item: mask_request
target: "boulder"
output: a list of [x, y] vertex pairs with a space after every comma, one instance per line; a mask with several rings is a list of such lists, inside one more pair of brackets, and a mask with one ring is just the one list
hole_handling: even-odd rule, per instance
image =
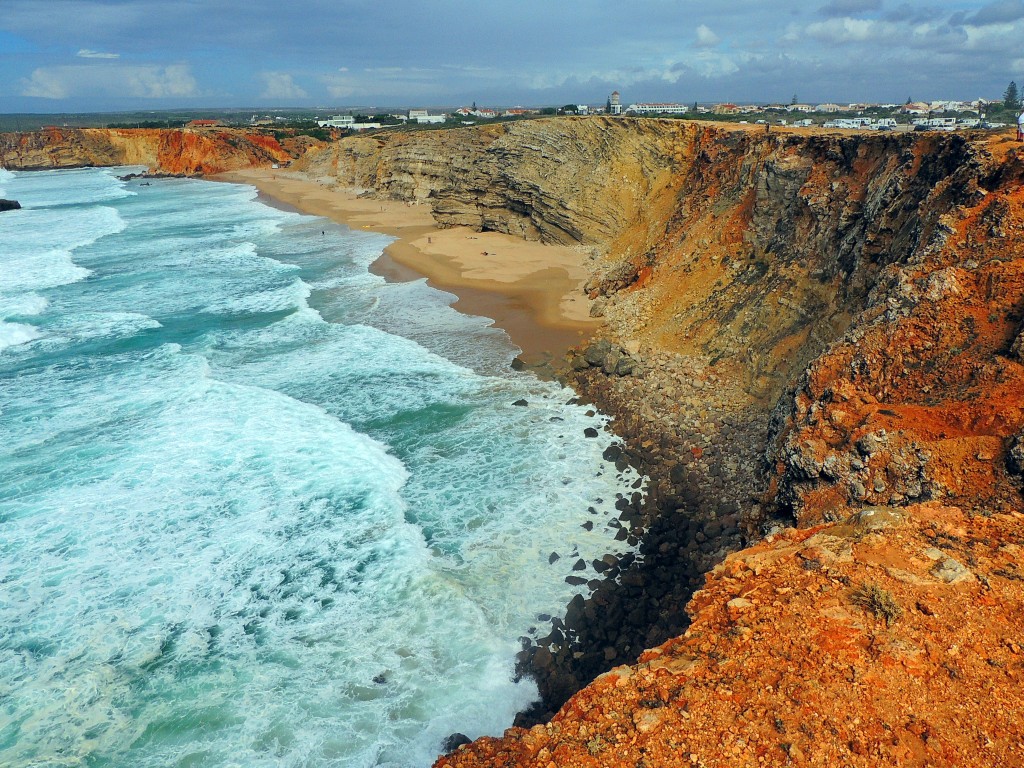
[[1011, 441], [1007, 456], [1007, 467], [1012, 474], [1019, 475], [1024, 474], [1024, 432], [1014, 437]]
[[21, 209], [20, 203], [16, 200], [0, 199], [0, 212], [5, 211], [12, 210]]
[[442, 743], [442, 753], [446, 755], [450, 754], [463, 745], [470, 744], [471, 740], [464, 734], [456, 732], [449, 735]]
[[612, 345], [606, 340], [602, 339], [592, 344], [585, 350], [584, 355], [586, 362], [593, 366], [599, 366], [603, 365], [605, 359], [612, 349]]

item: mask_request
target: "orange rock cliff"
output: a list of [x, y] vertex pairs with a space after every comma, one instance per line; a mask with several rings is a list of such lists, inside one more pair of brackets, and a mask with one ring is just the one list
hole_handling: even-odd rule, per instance
[[262, 166], [289, 161], [310, 146], [312, 140], [294, 139], [281, 143], [271, 135], [254, 131], [223, 128], [180, 129], [77, 129], [52, 128], [37, 132], [0, 134], [0, 166], [12, 170], [26, 170], [91, 166], [146, 165], [151, 172], [172, 175], [202, 175], [254, 166]]
[[[587, 287], [605, 324], [598, 338], [566, 358], [566, 375], [577, 391], [609, 413], [621, 442], [605, 452], [609, 462], [635, 464], [649, 476], [648, 491], [619, 499], [619, 550], [581, 566], [576, 579], [590, 590], [525, 645], [518, 668], [537, 679], [543, 700], [501, 738], [482, 738], [439, 759], [438, 766], [1002, 766], [1024, 765], [1024, 496], [1024, 261], [1024, 151], [1005, 135], [845, 133], [600, 117], [527, 121], [476, 128], [360, 136], [309, 149], [292, 167], [317, 179], [431, 205], [436, 221], [578, 246], [588, 251], [593, 275]], [[0, 166], [132, 163], [188, 174], [272, 162], [285, 156], [224, 143], [208, 158], [196, 139], [80, 133], [0, 137]]]

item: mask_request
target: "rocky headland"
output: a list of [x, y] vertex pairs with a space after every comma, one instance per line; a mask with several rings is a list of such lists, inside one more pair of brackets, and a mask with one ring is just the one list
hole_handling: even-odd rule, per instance
[[[482, 738], [439, 760], [442, 766], [1024, 765], [1024, 611], [1024, 496], [1024, 260], [1024, 151], [1005, 135], [853, 133], [594, 117], [529, 121], [475, 128], [362, 136], [310, 148], [292, 167], [321, 182], [430, 206], [436, 221], [589, 249], [591, 311], [605, 321], [599, 336], [566, 357], [564, 374], [580, 394], [611, 415], [622, 442], [605, 455], [610, 462], [635, 464], [649, 476], [646, 492], [619, 499], [619, 552], [579, 566], [573, 579], [591, 589], [524, 646], [519, 669], [537, 679], [544, 700], [501, 739]], [[0, 136], [0, 164], [9, 165], [9, 140]], [[24, 157], [66, 156], [52, 146]]]
[[128, 165], [145, 165], [154, 174], [195, 176], [215, 174], [235, 169], [289, 162], [318, 142], [308, 137], [298, 137], [280, 142], [272, 135], [258, 131], [224, 128], [146, 129], [54, 128], [34, 132], [0, 133], [0, 167], [12, 170], [37, 170], [41, 169]]

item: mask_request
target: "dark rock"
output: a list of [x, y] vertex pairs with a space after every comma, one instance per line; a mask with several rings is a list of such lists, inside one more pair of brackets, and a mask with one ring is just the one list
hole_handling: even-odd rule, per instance
[[442, 753], [446, 755], [450, 754], [463, 745], [470, 744], [471, 740], [464, 734], [456, 732], [446, 737], [442, 744]]
[[571, 570], [578, 571], [585, 570], [586, 566], [586, 562], [581, 558], [575, 562]]
[[528, 401], [524, 399], [519, 399], [512, 403], [513, 406], [524, 407], [528, 406]]
[[606, 357], [612, 351], [612, 345], [606, 340], [600, 340], [590, 345], [585, 351], [584, 356], [586, 362], [593, 366], [602, 366]]
[[21, 209], [21, 205], [18, 201], [5, 199], [0, 199], [0, 212], [4, 211]]
[[1019, 475], [1024, 474], [1024, 434], [1020, 434], [1012, 439], [1007, 456], [1007, 467], [1011, 473]]
[[1022, 327], [1011, 346], [1010, 351], [1010, 356], [1020, 362], [1024, 362], [1024, 327]]
[[591, 427], [587, 427], [584, 431], [585, 437], [590, 438], [594, 438], [598, 437], [599, 433], [595, 428]]
[[579, 577], [573, 576], [567, 576], [564, 580], [566, 583], [572, 586], [579, 586], [587, 583], [587, 579]]
[[554, 563], [558, 560], [560, 559], [560, 555], [556, 552], [552, 552], [549, 556], [549, 564], [553, 564]]

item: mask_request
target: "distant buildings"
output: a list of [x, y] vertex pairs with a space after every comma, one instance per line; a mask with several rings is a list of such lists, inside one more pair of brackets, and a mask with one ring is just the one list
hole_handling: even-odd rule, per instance
[[325, 120], [318, 120], [317, 125], [322, 128], [329, 127], [346, 129], [351, 128], [355, 122], [353, 115], [334, 115]]
[[622, 108], [620, 98], [620, 93], [617, 91], [613, 91], [609, 99], [609, 113], [613, 115], [620, 115], [622, 112]]
[[629, 105], [626, 109], [627, 114], [645, 115], [652, 114], [684, 114], [690, 111], [690, 107], [684, 104], [672, 103], [639, 103]]
[[416, 122], [418, 124], [439, 124], [445, 122], [446, 118], [444, 114], [436, 115], [430, 115], [427, 109], [410, 109], [408, 112], [408, 120]]

